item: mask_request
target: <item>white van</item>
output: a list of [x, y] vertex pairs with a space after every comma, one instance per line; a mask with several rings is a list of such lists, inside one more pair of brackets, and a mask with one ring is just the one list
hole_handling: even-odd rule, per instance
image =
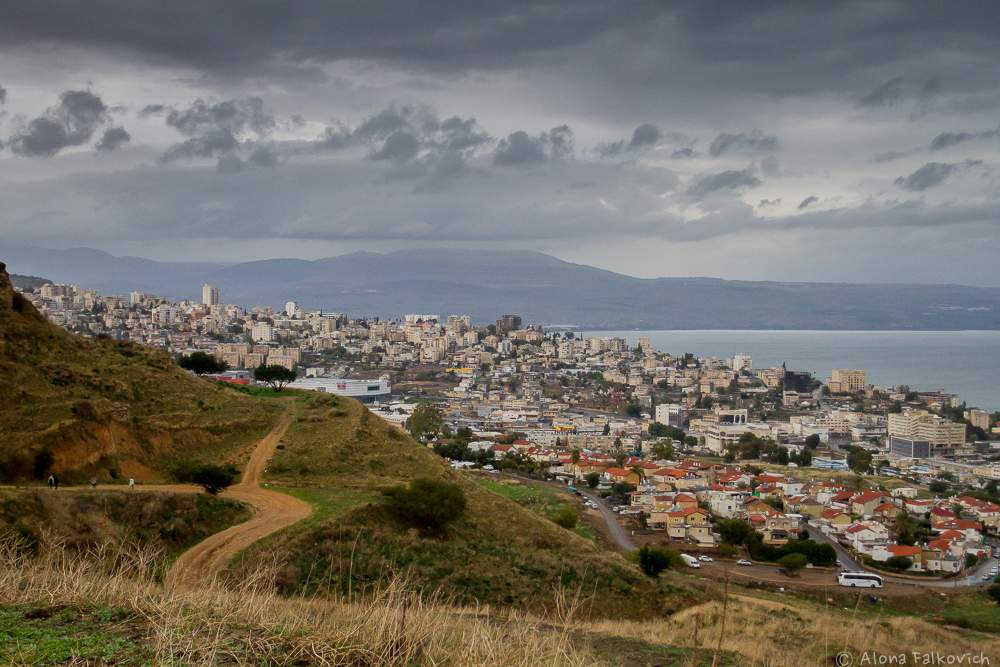
[[839, 586], [850, 587], [882, 588], [884, 584], [882, 577], [876, 574], [865, 572], [842, 572], [837, 576]]
[[695, 568], [700, 568], [700, 564], [697, 558], [688, 554], [681, 553], [680, 555], [682, 559], [688, 567]]

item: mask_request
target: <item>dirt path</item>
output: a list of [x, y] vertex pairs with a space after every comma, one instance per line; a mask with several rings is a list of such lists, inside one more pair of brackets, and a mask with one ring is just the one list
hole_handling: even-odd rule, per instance
[[293, 419], [293, 410], [289, 409], [270, 433], [259, 441], [245, 468], [240, 482], [224, 491], [221, 495], [252, 505], [257, 511], [252, 519], [212, 535], [179, 556], [167, 574], [166, 582], [168, 586], [193, 587], [211, 580], [234, 557], [242, 550], [257, 541], [310, 515], [312, 511], [312, 506], [300, 499], [259, 487], [264, 470], [278, 443]]

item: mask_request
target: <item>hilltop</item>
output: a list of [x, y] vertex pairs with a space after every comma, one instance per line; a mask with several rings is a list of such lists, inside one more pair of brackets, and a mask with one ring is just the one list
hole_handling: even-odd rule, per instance
[[[239, 559], [237, 580], [277, 559], [281, 565], [274, 581], [285, 594], [368, 594], [400, 576], [422, 591], [439, 590], [446, 599], [459, 604], [487, 604], [543, 612], [555, 606], [560, 595], [580, 597], [583, 615], [597, 617], [659, 618], [706, 598], [705, 592], [667, 577], [659, 583], [641, 575], [634, 564], [474, 483], [468, 475], [450, 469], [441, 458], [396, 427], [383, 422], [354, 400], [320, 394], [297, 397], [297, 420], [286, 433], [264, 477], [270, 488], [281, 490], [312, 503], [317, 511], [307, 520], [254, 545]], [[443, 480], [459, 485], [468, 501], [468, 514], [451, 526], [445, 537], [425, 537], [395, 523], [381, 502], [383, 490], [417, 478]]]
[[530, 323], [574, 325], [586, 329], [776, 329], [915, 330], [1000, 329], [1000, 289], [952, 285], [870, 284], [743, 281], [700, 277], [640, 278], [566, 261], [533, 251], [432, 250], [413, 249], [387, 253], [359, 252], [311, 261], [296, 259], [272, 259], [231, 264], [158, 262], [136, 257], [116, 257], [94, 249], [57, 250], [0, 244], [15, 270], [79, 284], [108, 293], [126, 294], [137, 289], [176, 299], [196, 298], [203, 282], [219, 285], [226, 302], [248, 305], [277, 305], [296, 299], [305, 309], [320, 309], [362, 316], [398, 317], [406, 313], [470, 314], [476, 322], [491, 322], [504, 313], [520, 313]]
[[79, 338], [46, 321], [24, 297], [14, 291], [5, 266], [0, 262], [0, 406], [0, 469], [5, 481], [44, 479], [51, 470], [70, 482], [96, 476], [101, 480], [130, 477], [142, 480], [166, 479], [179, 460], [240, 462], [244, 447], [269, 429], [281, 407], [260, 402], [194, 376], [175, 365], [167, 353], [119, 341]]

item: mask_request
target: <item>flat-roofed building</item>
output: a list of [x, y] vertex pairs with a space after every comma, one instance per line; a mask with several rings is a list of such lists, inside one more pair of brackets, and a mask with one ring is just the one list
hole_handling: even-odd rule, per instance
[[924, 410], [910, 410], [888, 415], [888, 436], [911, 441], [929, 443], [929, 455], [942, 455], [947, 454], [964, 445], [966, 433], [966, 424], [953, 422]]

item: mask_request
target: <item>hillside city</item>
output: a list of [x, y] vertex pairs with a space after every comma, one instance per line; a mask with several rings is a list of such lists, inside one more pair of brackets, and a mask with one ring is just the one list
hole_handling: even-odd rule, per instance
[[[810, 562], [944, 575], [967, 574], [968, 584], [997, 574], [988, 537], [1000, 530], [1000, 414], [964, 405], [959, 396], [938, 391], [872, 386], [861, 369], [836, 369], [824, 380], [785, 367], [756, 369], [748, 353], [720, 359], [658, 351], [643, 337], [633, 349], [622, 338], [582, 336], [525, 324], [511, 313], [486, 326], [460, 315], [412, 314], [400, 321], [353, 319], [337, 313], [305, 312], [293, 301], [281, 309], [224, 304], [219, 288], [205, 284], [202, 300], [174, 303], [151, 294], [105, 295], [73, 285], [37, 281], [20, 284], [26, 297], [53, 322], [82, 335], [124, 340], [167, 350], [182, 360], [200, 352], [216, 360], [210, 376], [221, 382], [252, 384], [257, 368], [279, 366], [291, 371], [289, 386], [346, 395], [368, 402], [374, 414], [408, 429], [458, 467], [543, 477], [601, 492], [617, 516], [607, 515], [610, 537], [628, 549], [643, 541], [667, 540], [689, 549], [726, 552], [743, 543], [756, 560], [777, 560], [806, 537], [832, 547], [805, 554]], [[584, 501], [591, 510], [607, 509], [596, 495]], [[854, 478], [823, 476], [819, 471], [854, 473]]]

